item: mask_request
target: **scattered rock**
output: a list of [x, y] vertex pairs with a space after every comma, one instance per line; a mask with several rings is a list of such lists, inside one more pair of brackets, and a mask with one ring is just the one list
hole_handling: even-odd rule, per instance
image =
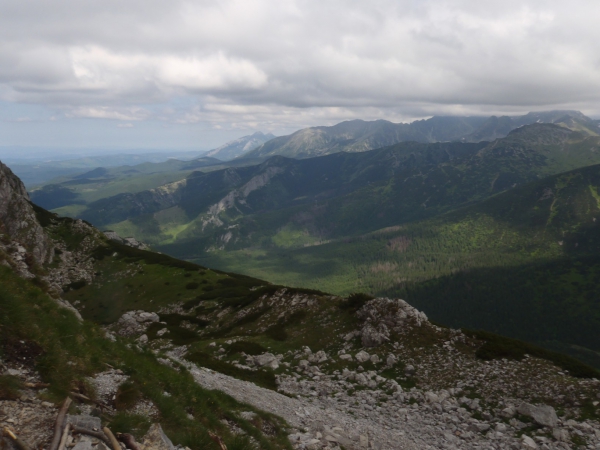
[[537, 406], [526, 403], [522, 403], [519, 407], [517, 411], [521, 414], [525, 416], [531, 417], [534, 421], [540, 425], [550, 427], [552, 428], [556, 426], [558, 421], [558, 418], [555, 411], [551, 406], [545, 405], [541, 405]]
[[370, 358], [370, 356], [366, 351], [362, 350], [355, 355], [355, 359], [360, 363], [363, 363], [369, 360]]
[[142, 440], [145, 449], [160, 450], [175, 450], [175, 449], [170, 439], [166, 436], [161, 427], [159, 423], [153, 423], [150, 428]]

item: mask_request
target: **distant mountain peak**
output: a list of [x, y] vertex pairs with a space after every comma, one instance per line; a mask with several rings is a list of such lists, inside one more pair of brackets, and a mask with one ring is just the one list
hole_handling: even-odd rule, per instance
[[382, 119], [371, 121], [356, 119], [341, 122], [332, 126], [321, 126], [302, 129], [287, 136], [279, 137], [259, 146], [245, 155], [249, 157], [265, 157], [279, 155], [295, 158], [310, 158], [344, 151], [349, 152], [363, 152], [407, 141], [413, 141], [421, 143], [446, 142], [452, 141], [469, 142], [493, 141], [505, 137], [516, 128], [538, 122], [555, 124], [590, 135], [599, 135], [600, 129], [599, 124], [578, 111], [566, 110], [531, 112], [521, 116], [434, 116], [428, 119], [418, 120], [411, 123], [395, 123]]
[[221, 146], [208, 152], [205, 156], [213, 157], [225, 161], [230, 160], [245, 154], [276, 137], [270, 133], [266, 134], [260, 131], [257, 131], [253, 133], [228, 142]]

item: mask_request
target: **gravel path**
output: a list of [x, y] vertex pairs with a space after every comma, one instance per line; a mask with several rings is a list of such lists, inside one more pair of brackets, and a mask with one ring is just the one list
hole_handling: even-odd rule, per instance
[[377, 420], [370, 420], [354, 417], [350, 414], [340, 409], [327, 405], [328, 401], [323, 401], [316, 397], [311, 401], [303, 399], [292, 398], [271, 390], [260, 387], [252, 383], [240, 380], [203, 368], [198, 367], [186, 361], [178, 360], [187, 366], [198, 384], [206, 388], [222, 391], [241, 402], [247, 403], [259, 409], [279, 416], [286, 420], [288, 424], [301, 430], [308, 429], [313, 432], [321, 431], [325, 436], [329, 430], [333, 430], [332, 434], [337, 434], [336, 439], [347, 448], [402, 449], [410, 450], [415, 449], [436, 448], [424, 443], [416, 444], [415, 439], [410, 437], [405, 429], [407, 422], [396, 422], [396, 427], [389, 427], [390, 423], [384, 425]]

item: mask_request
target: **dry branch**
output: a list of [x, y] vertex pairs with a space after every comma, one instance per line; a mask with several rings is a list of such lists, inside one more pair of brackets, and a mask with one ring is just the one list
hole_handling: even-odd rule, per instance
[[29, 446], [24, 442], [17, 437], [10, 429], [6, 428], [4, 428], [4, 434], [12, 439], [16, 446], [19, 450], [30, 450]]
[[218, 444], [221, 450], [227, 450], [227, 448], [223, 441], [222, 440], [218, 435], [214, 433], [209, 431], [209, 436], [214, 442]]
[[104, 427], [103, 430], [106, 435], [109, 439], [113, 450], [122, 450], [120, 445], [112, 432], [106, 427]]
[[118, 439], [125, 444], [128, 449], [132, 450], [140, 450], [140, 448], [132, 434], [122, 433], [117, 433], [117, 439]]
[[112, 445], [109, 439], [105, 436], [105, 434], [99, 431], [95, 431], [80, 427], [74, 426], [73, 429], [73, 433], [82, 434], [84, 434], [101, 440], [108, 445]]
[[64, 450], [68, 438], [71, 425], [67, 423], [64, 428], [60, 442], [58, 448], [58, 450]]
[[52, 442], [48, 450], [57, 450], [61, 440], [64, 423], [66, 418], [66, 414], [72, 401], [71, 398], [67, 397], [58, 413], [55, 423], [54, 434]]

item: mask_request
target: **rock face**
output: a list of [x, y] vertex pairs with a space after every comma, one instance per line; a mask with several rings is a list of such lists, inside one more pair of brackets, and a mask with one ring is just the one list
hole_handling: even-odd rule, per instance
[[405, 329], [407, 325], [418, 326], [427, 321], [427, 315], [411, 306], [403, 300], [399, 299], [377, 298], [370, 301], [366, 304], [357, 312], [357, 316], [363, 323], [360, 333], [362, 343], [364, 347], [378, 347], [390, 339], [392, 333], [401, 334]]
[[23, 249], [17, 249], [15, 257], [19, 262], [29, 255], [40, 265], [50, 261], [53, 255], [53, 244], [39, 223], [24, 185], [18, 177], [5, 165], [0, 162], [0, 233], [9, 235], [14, 242], [21, 245]]
[[112, 231], [107, 231], [103, 234], [109, 239], [134, 248], [144, 250], [151, 250], [146, 244], [139, 241], [132, 237], [123, 238], [119, 236], [116, 232]]
[[159, 318], [158, 314], [151, 312], [147, 312], [140, 310], [136, 311], [130, 311], [122, 315], [115, 325], [116, 330], [119, 335], [126, 336], [131, 336], [143, 334], [151, 323], [159, 322]]

